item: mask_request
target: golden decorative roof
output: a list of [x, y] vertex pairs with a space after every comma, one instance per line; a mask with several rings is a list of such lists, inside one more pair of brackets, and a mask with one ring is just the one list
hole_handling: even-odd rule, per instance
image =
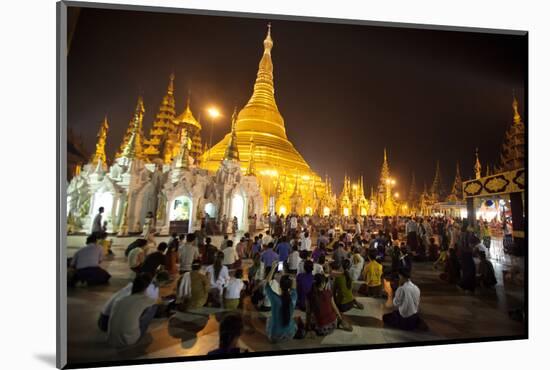
[[190, 108], [190, 98], [188, 98], [186, 108], [182, 114], [176, 118], [176, 120], [178, 124], [185, 123], [192, 125], [198, 128], [198, 129], [202, 129], [201, 124], [195, 118]]

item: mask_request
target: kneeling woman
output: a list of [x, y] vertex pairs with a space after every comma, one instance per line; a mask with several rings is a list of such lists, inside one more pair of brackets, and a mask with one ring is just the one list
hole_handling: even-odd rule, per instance
[[335, 328], [339, 327], [350, 332], [353, 328], [344, 321], [334, 301], [331, 290], [326, 287], [326, 277], [322, 274], [316, 274], [314, 277], [314, 284], [313, 288], [309, 294], [307, 304], [306, 326], [307, 330], [313, 329], [318, 336], [325, 336], [331, 334]]
[[341, 267], [341, 274], [337, 275], [334, 280], [334, 299], [338, 308], [340, 312], [345, 312], [353, 308], [363, 309], [363, 305], [355, 299], [352, 290], [352, 279], [350, 273], [351, 262], [347, 259], [343, 259]]
[[266, 332], [268, 339], [272, 342], [278, 342], [294, 338], [298, 331], [298, 323], [293, 319], [294, 309], [297, 300], [296, 283], [289, 275], [283, 275], [280, 280], [279, 284], [280, 288], [280, 295], [275, 292], [271, 286], [271, 281], [277, 268], [277, 262], [274, 262], [266, 279], [265, 290], [266, 295], [270, 302], [271, 306], [271, 317], [268, 318], [266, 325]]

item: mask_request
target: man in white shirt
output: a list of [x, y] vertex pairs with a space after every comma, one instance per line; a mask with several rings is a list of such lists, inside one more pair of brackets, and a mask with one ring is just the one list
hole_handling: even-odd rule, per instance
[[76, 270], [73, 277], [67, 282], [71, 287], [80, 281], [85, 282], [89, 285], [98, 285], [107, 283], [111, 276], [109, 273], [100, 267], [103, 257], [103, 248], [96, 244], [97, 240], [96, 234], [93, 234], [87, 237], [86, 246], [78, 250], [74, 255], [71, 261], [71, 267]]
[[234, 310], [238, 308], [240, 304], [241, 295], [245, 285], [243, 281], [242, 282], [243, 272], [242, 268], [235, 271], [235, 276], [229, 280], [224, 290], [224, 309]]
[[269, 231], [266, 231], [266, 235], [262, 237], [262, 244], [264, 247], [266, 246], [273, 241], [273, 238], [271, 236]]
[[298, 220], [296, 216], [294, 215], [292, 215], [290, 219], [290, 224], [291, 234], [295, 232], [298, 226]]
[[288, 268], [290, 273], [296, 274], [301, 260], [298, 250], [298, 246], [294, 246], [292, 247], [292, 251], [290, 254], [288, 258]]
[[406, 269], [400, 269], [400, 285], [395, 292], [393, 300], [393, 306], [398, 308], [391, 313], [383, 315], [383, 324], [405, 330], [412, 330], [416, 329], [420, 321], [418, 314], [418, 310], [420, 301], [420, 290], [410, 279], [410, 272]]
[[180, 266], [180, 271], [187, 272], [192, 270], [192, 265], [193, 261], [200, 258], [199, 250], [194, 244], [195, 234], [187, 234], [185, 244], [179, 248]]
[[303, 236], [301, 241], [300, 250], [312, 251], [311, 250], [311, 246], [312, 242], [308, 232], [305, 232]]
[[91, 232], [94, 233], [104, 232], [102, 225], [102, 214], [104, 211], [104, 207], [99, 207], [98, 212], [98, 213], [94, 218], [92, 224], [92, 228]]
[[[133, 282], [131, 282], [111, 296], [107, 302], [104, 305], [100, 313], [100, 316], [98, 322], [99, 329], [105, 332], [107, 331], [108, 327], [109, 318], [113, 307], [116, 302], [123, 298], [131, 295], [132, 290]], [[150, 298], [156, 301], [159, 297], [159, 288], [155, 284], [151, 282], [145, 291], [145, 295]]]
[[130, 295], [120, 298], [113, 303], [108, 324], [107, 336], [107, 340], [110, 345], [117, 348], [123, 348], [135, 344], [140, 338], [144, 336], [149, 325], [153, 319], [157, 309], [156, 300], [148, 296], [146, 292], [151, 283], [152, 279], [150, 274], [139, 274], [133, 282]]
[[223, 264], [229, 268], [233, 268], [235, 263], [239, 258], [238, 254], [236, 250], [233, 246], [233, 241], [229, 240], [227, 243], [227, 247], [222, 251], [224, 255]]

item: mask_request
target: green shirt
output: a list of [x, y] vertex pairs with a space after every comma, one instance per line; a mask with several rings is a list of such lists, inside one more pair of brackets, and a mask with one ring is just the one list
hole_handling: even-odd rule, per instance
[[335, 278], [334, 283], [334, 293], [335, 303], [340, 305], [349, 303], [354, 300], [352, 290], [350, 285], [349, 289], [346, 283], [346, 279], [345, 275], [340, 275]]

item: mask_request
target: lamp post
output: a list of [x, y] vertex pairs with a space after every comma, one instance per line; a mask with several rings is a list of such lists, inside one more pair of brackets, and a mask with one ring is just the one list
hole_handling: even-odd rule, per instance
[[215, 107], [209, 107], [207, 110], [208, 114], [210, 117], [210, 128], [209, 147], [209, 151], [208, 160], [210, 160], [210, 155], [212, 148], [212, 144], [213, 128], [214, 120], [220, 116], [221, 115], [219, 110]]

